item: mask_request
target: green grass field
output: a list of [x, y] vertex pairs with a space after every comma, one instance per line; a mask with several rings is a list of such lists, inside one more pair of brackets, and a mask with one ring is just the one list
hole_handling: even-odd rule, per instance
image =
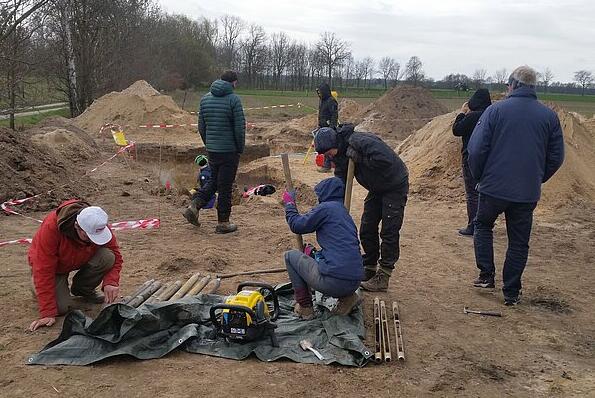
[[[18, 117], [15, 118], [15, 127], [18, 129], [22, 129], [38, 123], [42, 120], [49, 117], [55, 116], [70, 117], [69, 109], [65, 108], [66, 109], [59, 109], [37, 114], [30, 115]], [[9, 127], [9, 119], [4, 119], [0, 121], [0, 127]]]

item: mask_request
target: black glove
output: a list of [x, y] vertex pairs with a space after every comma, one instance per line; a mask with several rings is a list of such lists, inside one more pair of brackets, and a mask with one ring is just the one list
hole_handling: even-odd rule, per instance
[[356, 163], [361, 163], [362, 159], [362, 155], [350, 146], [349, 146], [346, 151], [346, 156], [351, 159]]

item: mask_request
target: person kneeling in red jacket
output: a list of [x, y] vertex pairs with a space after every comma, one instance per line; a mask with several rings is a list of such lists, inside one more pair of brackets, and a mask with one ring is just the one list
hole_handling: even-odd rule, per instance
[[[28, 255], [28, 260], [31, 268], [34, 290], [39, 306], [40, 318], [31, 324], [29, 330], [33, 331], [42, 326], [53, 326], [56, 316], [63, 315], [68, 311], [71, 299], [70, 292], [75, 296], [81, 296], [85, 302], [97, 303], [114, 303], [119, 295], [119, 280], [123, 261], [117, 241], [108, 226], [108, 216], [104, 210], [80, 200], [68, 200], [46, 216], [34, 237]], [[72, 279], [72, 285], [69, 290], [68, 276], [70, 272], [78, 270]], [[95, 290], [101, 282], [105, 296]]]

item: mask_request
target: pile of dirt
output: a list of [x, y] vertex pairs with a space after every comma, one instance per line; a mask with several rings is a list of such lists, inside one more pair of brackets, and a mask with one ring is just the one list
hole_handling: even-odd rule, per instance
[[[75, 119], [76, 125], [95, 135], [105, 123], [112, 123], [127, 126], [126, 130], [136, 130], [138, 125], [167, 123], [168, 124], [187, 124], [196, 123], [195, 117], [178, 107], [171, 97], [161, 94], [145, 81], [141, 80], [136, 82], [126, 89], [120, 92], [111, 92], [94, 101], [82, 114]], [[180, 129], [185, 131], [195, 129], [195, 127], [186, 127], [188, 128], [172, 129], [168, 132], [175, 132]]]
[[369, 105], [360, 115], [363, 120], [356, 128], [357, 131], [364, 131], [373, 132], [389, 142], [400, 142], [427, 123], [434, 117], [447, 113], [449, 109], [433, 98], [428, 90], [419, 87], [405, 86], [397, 86]]
[[0, 128], [0, 152], [3, 156], [0, 160], [0, 203], [12, 199], [21, 199], [52, 190], [52, 192], [22, 205], [18, 209], [47, 210], [56, 206], [64, 199], [75, 197], [82, 197], [96, 186], [89, 179], [81, 178], [84, 173], [82, 166], [70, 159], [70, 155], [65, 156], [60, 154], [58, 147], [64, 143], [71, 148], [79, 144], [84, 148], [83, 141], [70, 130], [50, 131], [44, 134], [37, 134], [17, 133], [9, 129]]
[[[406, 163], [410, 173], [411, 192], [425, 199], [451, 200], [464, 201], [464, 188], [461, 173], [461, 139], [453, 136], [451, 130], [457, 112], [453, 112], [435, 118], [400, 144], [397, 151]], [[550, 181], [544, 184], [540, 208], [551, 209], [580, 206], [587, 204], [595, 204], [595, 135], [595, 131], [584, 124], [574, 115], [559, 108], [553, 107], [559, 116], [564, 133], [565, 145], [565, 160], [563, 165]]]
[[348, 99], [342, 99], [339, 104], [339, 123], [350, 123], [357, 124], [361, 122], [362, 118], [363, 106], [357, 103], [356, 101]]

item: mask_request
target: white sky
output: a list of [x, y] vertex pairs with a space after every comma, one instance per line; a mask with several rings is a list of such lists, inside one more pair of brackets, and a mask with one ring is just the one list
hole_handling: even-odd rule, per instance
[[427, 76], [439, 79], [450, 73], [464, 73], [471, 76], [475, 69], [484, 68], [491, 77], [497, 69], [506, 68], [509, 72], [518, 65], [527, 64], [541, 71], [548, 66], [553, 73], [555, 81], [571, 82], [575, 71], [582, 69], [595, 71], [595, 0], [396, 0], [392, 1], [372, 0], [277, 0], [273, 1], [257, 0], [158, 0], [164, 10], [170, 13], [183, 14], [193, 18], [217, 18], [225, 14], [235, 15], [250, 23], [262, 25], [268, 34], [284, 31], [293, 39], [314, 43], [323, 31], [334, 32], [342, 39], [350, 43], [355, 59], [371, 56], [377, 61], [384, 56], [391, 56], [404, 65], [412, 55], [417, 55], [422, 61]]

